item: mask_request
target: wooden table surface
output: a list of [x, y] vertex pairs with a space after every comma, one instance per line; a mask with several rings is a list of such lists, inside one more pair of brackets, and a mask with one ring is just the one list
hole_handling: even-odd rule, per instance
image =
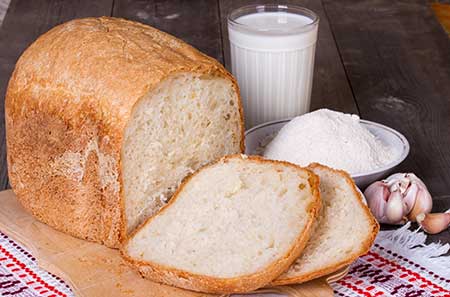
[[[414, 172], [424, 180], [434, 197], [435, 210], [445, 210], [450, 208], [450, 40], [432, 12], [429, 2], [418, 0], [340, 0], [300, 0], [283, 2], [304, 6], [318, 13], [320, 20], [312, 99], [312, 109], [326, 107], [346, 112], [358, 113], [363, 119], [379, 122], [398, 130], [408, 138], [411, 146], [410, 155], [398, 170]], [[231, 9], [248, 4], [266, 2], [262, 1], [193, 0], [187, 1], [78, 0], [74, 1], [50, 0], [46, 1], [12, 0], [0, 30], [0, 94], [3, 101], [7, 83], [16, 61], [24, 49], [40, 35], [56, 25], [71, 19], [92, 16], [112, 16], [130, 19], [149, 24], [180, 38], [223, 63], [229, 68], [230, 64], [226, 16]], [[0, 103], [0, 189], [9, 188], [7, 173], [4, 124], [4, 105]], [[430, 237], [430, 241], [450, 242], [450, 230]]]

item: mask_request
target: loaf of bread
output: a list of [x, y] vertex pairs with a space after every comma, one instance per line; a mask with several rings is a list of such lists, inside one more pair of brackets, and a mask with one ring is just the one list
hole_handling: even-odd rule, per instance
[[329, 274], [351, 263], [369, 250], [374, 241], [379, 229], [378, 223], [362, 200], [362, 197], [351, 178], [346, 172], [335, 170], [319, 164], [313, 164], [307, 167], [320, 177], [320, 191], [322, 202], [322, 208], [318, 219], [315, 224], [313, 233], [303, 253], [286, 272], [271, 283], [273, 285], [300, 283]]
[[168, 204], [157, 214], [151, 218], [126, 241], [121, 251], [126, 260], [136, 267], [143, 276], [151, 280], [196, 291], [215, 293], [227, 293], [251, 291], [265, 285], [284, 271], [298, 257], [309, 237], [312, 225], [320, 207], [318, 179], [312, 172], [285, 162], [271, 161], [260, 158], [236, 155], [226, 157], [216, 163], [202, 168], [184, 182]]
[[243, 118], [238, 88], [234, 79], [219, 63], [172, 36], [145, 25], [121, 19], [103, 17], [74, 20], [56, 27], [40, 37], [24, 52], [17, 64], [9, 83], [6, 99], [6, 123], [8, 164], [10, 183], [21, 204], [40, 220], [57, 229], [75, 236], [114, 247], [143, 221], [162, 207], [170, 198], [184, 177], [203, 165], [226, 155], [243, 151]]

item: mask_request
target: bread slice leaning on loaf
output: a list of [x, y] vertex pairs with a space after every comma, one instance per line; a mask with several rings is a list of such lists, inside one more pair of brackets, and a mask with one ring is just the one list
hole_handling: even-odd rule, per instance
[[138, 269], [143, 276], [151, 280], [191, 290], [213, 293], [230, 293], [251, 291], [265, 285], [285, 270], [298, 257], [309, 237], [312, 225], [320, 208], [320, 200], [318, 186], [319, 180], [312, 172], [289, 163], [265, 160], [261, 158], [237, 155], [226, 157], [217, 162], [201, 169], [185, 180], [169, 203], [158, 214], [151, 218], [126, 241], [121, 251], [125, 259]]
[[280, 285], [300, 283], [329, 274], [351, 263], [370, 249], [379, 230], [379, 225], [367, 207], [363, 202], [362, 197], [351, 178], [346, 172], [337, 170], [318, 164], [312, 164], [307, 167], [320, 177], [320, 190], [322, 202], [322, 208], [310, 239], [302, 255], [292, 264], [288, 270], [272, 282], [271, 285]]
[[182, 41], [149, 26], [121, 19], [102, 17], [73, 20], [52, 29], [37, 39], [23, 54], [18, 61], [8, 87], [5, 106], [9, 178], [14, 191], [22, 205], [40, 220], [59, 230], [78, 237], [116, 247], [123, 238], [147, 218], [159, 210], [170, 198], [184, 177], [202, 166], [227, 154], [240, 153], [244, 148], [242, 111], [238, 87], [234, 78], [215, 60], [206, 56]]

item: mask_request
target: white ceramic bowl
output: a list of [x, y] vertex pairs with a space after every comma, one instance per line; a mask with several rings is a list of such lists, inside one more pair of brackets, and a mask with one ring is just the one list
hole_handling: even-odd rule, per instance
[[[402, 134], [395, 130], [384, 125], [369, 121], [361, 120], [361, 124], [362, 124], [383, 143], [401, 152], [399, 158], [388, 164], [378, 169], [363, 173], [356, 174], [352, 174], [352, 177], [359, 188], [364, 189], [366, 186], [375, 181], [385, 177], [394, 170], [396, 166], [402, 162], [408, 155], [410, 147], [408, 141]], [[256, 126], [245, 132], [246, 154], [251, 155], [262, 154], [262, 149], [274, 137], [282, 127], [290, 121], [290, 119], [274, 121]]]

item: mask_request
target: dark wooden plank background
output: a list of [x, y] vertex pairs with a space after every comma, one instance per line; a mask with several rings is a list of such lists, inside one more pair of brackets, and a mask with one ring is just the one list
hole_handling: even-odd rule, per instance
[[362, 117], [383, 123], [396, 129], [405, 134], [411, 145], [411, 153], [401, 169], [419, 173], [436, 195], [449, 194], [450, 174], [450, 53], [449, 40], [428, 5], [422, 5], [420, 1], [393, 1], [389, 0], [341, 1], [324, 0], [344, 65], [349, 77]]
[[150, 25], [167, 32], [181, 39], [194, 46], [203, 52], [223, 63], [223, 59], [221, 31], [218, 2], [209, 0], [187, 1], [175, 0], [169, 1], [165, 0], [151, 1], [115, 0], [114, 3], [113, 16], [120, 17], [141, 22]]
[[[319, 14], [320, 20], [311, 108], [327, 107], [348, 112], [358, 113], [364, 118], [386, 124], [404, 133], [411, 145], [411, 154], [399, 169], [417, 173], [428, 185], [435, 198], [435, 210], [444, 210], [450, 208], [450, 41], [434, 16], [426, 0], [365, 0], [356, 2], [351, 0], [336, 1], [330, 0], [289, 0], [284, 2], [307, 7]], [[38, 1], [12, 0], [0, 31], [0, 95], [4, 98], [7, 82], [19, 55], [33, 40], [53, 26], [74, 18], [105, 15], [121, 17], [147, 23], [182, 39], [228, 66], [230, 66], [226, 17], [229, 11], [240, 6], [262, 1], [226, 0], [164, 1], [110, 0], [92, 1], [82, 0], [72, 1], [44, 0]], [[4, 108], [0, 103], [0, 190], [8, 187], [7, 171], [5, 159]], [[429, 238], [450, 242], [450, 231]]]

